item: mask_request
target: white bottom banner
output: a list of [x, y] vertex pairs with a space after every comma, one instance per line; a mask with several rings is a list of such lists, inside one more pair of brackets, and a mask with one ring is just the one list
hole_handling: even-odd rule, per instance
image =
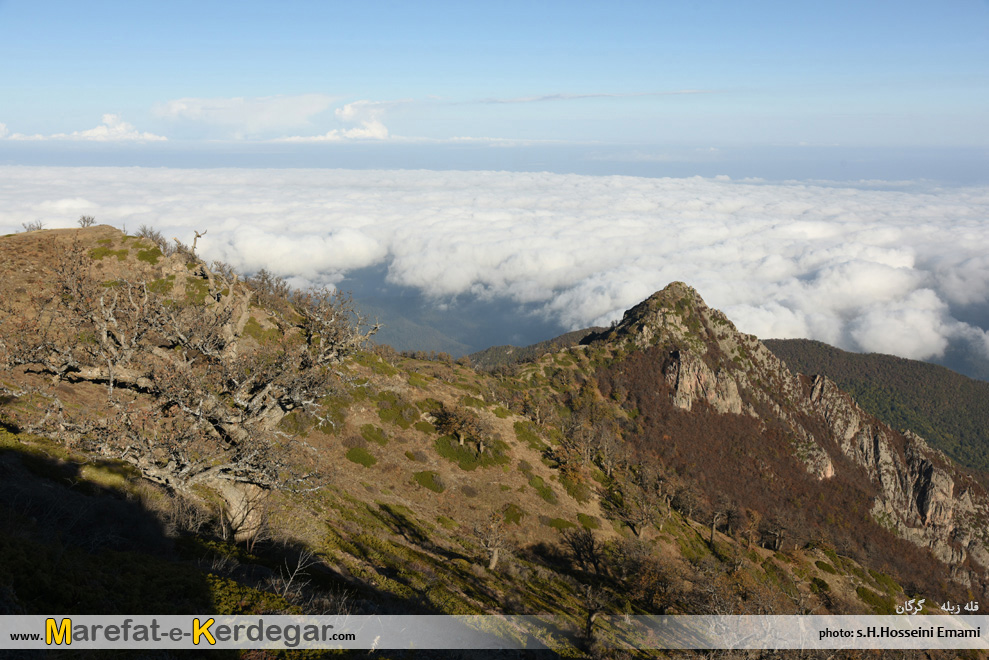
[[[46, 616], [0, 616], [0, 650], [62, 648], [87, 649], [506, 649], [558, 649], [586, 641], [587, 625], [577, 613], [573, 616], [403, 616], [230, 616], [212, 615], [124, 616], [68, 615]], [[590, 632], [597, 643], [615, 648], [654, 649], [989, 649], [989, 616], [600, 616], [591, 622]]]

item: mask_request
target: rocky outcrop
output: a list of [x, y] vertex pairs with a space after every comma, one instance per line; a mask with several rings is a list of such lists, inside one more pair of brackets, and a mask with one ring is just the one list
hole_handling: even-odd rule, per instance
[[[611, 342], [632, 350], [664, 346], [666, 357], [657, 376], [669, 384], [673, 405], [691, 411], [702, 401], [721, 414], [779, 417], [790, 430], [793, 450], [810, 472], [821, 479], [833, 478], [839, 454], [865, 469], [877, 490], [871, 512], [875, 520], [908, 540], [929, 549], [945, 563], [956, 564], [970, 558], [984, 568], [989, 568], [989, 556], [982, 532], [989, 517], [989, 504], [984, 493], [953, 467], [950, 461], [915, 434], [894, 431], [858, 407], [851, 397], [822, 375], [803, 381], [754, 337], [740, 333], [721, 312], [709, 309], [694, 289], [678, 281], [628, 311], [620, 324], [603, 336]], [[956, 580], [967, 582], [964, 572], [957, 572]]]
[[683, 354], [677, 349], [670, 353], [670, 360], [663, 373], [664, 377], [674, 390], [673, 401], [678, 407], [688, 410], [692, 408], [695, 401], [702, 399], [720, 413], [743, 414], [743, 404], [736, 381], [724, 370], [713, 371], [706, 364], [689, 353]]
[[972, 528], [980, 519], [985, 521], [986, 505], [983, 495], [978, 503], [973, 500], [971, 487], [966, 489], [963, 496], [956, 496], [956, 479], [953, 468], [947, 458], [927, 445], [923, 438], [911, 432], [897, 433], [860, 409], [851, 398], [826, 377], [819, 376], [814, 379], [810, 397], [813, 404], [824, 417], [835, 440], [844, 454], [866, 469], [881, 491], [873, 506], [872, 515], [882, 523], [890, 525], [901, 535], [920, 545], [930, 548], [939, 559], [950, 564], [962, 563], [969, 556], [984, 567], [989, 567], [989, 556], [980, 537]]

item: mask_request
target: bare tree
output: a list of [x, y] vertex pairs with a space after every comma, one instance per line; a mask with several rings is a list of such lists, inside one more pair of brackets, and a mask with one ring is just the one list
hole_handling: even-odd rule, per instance
[[506, 549], [508, 542], [504, 529], [504, 522], [497, 514], [493, 514], [492, 519], [486, 524], [475, 525], [473, 529], [473, 535], [475, 539], [488, 554], [488, 570], [492, 571], [496, 569], [502, 550]]
[[262, 347], [242, 334], [250, 318], [253, 293], [237, 276], [214, 272], [199, 261], [189, 275], [206, 291], [203, 302], [175, 302], [153, 292], [145, 282], [122, 280], [106, 283], [96, 276], [87, 253], [77, 247], [64, 252], [53, 264], [53, 288], [37, 293], [33, 310], [0, 309], [5, 339], [1, 356], [6, 364], [49, 376], [53, 386], [62, 381], [102, 384], [107, 390], [106, 411], [71, 410], [62, 403], [54, 387], [42, 393], [50, 403], [43, 418], [29, 423], [36, 432], [80, 441], [104, 455], [124, 460], [138, 467], [147, 478], [183, 491], [198, 483], [230, 481], [267, 486], [277, 483], [287, 464], [275, 457], [276, 427], [285, 415], [295, 410], [314, 409], [332, 386], [331, 365], [363, 345], [377, 327], [367, 329], [348, 298], [337, 292], [317, 290], [295, 296], [291, 301], [296, 323], [289, 327], [284, 341]]
[[93, 216], [81, 215], [78, 221], [79, 226], [83, 228], [90, 227], [95, 224], [95, 219]]
[[563, 529], [561, 533], [564, 543], [569, 550], [575, 562], [580, 565], [583, 570], [593, 569], [595, 574], [600, 575], [602, 571], [603, 557], [603, 547], [592, 531], [584, 527], [574, 529]]

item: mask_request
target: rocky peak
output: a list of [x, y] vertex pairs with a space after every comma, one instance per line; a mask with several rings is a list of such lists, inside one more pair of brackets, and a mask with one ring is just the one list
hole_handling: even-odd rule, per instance
[[802, 380], [753, 336], [740, 333], [724, 314], [708, 307], [695, 289], [676, 281], [626, 312], [621, 322], [596, 338], [609, 342], [618, 353], [660, 348], [656, 377], [669, 385], [673, 405], [690, 412], [702, 401], [719, 414], [748, 415], [766, 423], [772, 417], [784, 422], [795, 454], [818, 479], [833, 478], [840, 456], [865, 469], [878, 492], [870, 510], [875, 520], [918, 545], [927, 547], [944, 562], [961, 562], [969, 556], [984, 567], [989, 567], [989, 557], [978, 530], [987, 516], [989, 504], [980, 488], [967, 487], [956, 497], [960, 474], [942, 454], [930, 448], [921, 437], [894, 431], [864, 411], [833, 382], [822, 376]]

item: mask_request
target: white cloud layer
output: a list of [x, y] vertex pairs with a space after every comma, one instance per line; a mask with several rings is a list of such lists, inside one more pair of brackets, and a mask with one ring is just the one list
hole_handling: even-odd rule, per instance
[[38, 134], [28, 135], [17, 133], [7, 135], [8, 131], [6, 125], [0, 124], [0, 138], [6, 137], [12, 140], [34, 141], [55, 140], [69, 140], [107, 142], [136, 141], [141, 142], [164, 141], [168, 138], [162, 136], [137, 130], [134, 126], [124, 121], [118, 114], [103, 114], [101, 125], [91, 129], [69, 133], [61, 133], [46, 135]]
[[920, 360], [940, 356], [952, 343], [989, 354], [989, 188], [940, 189], [915, 186], [850, 186], [693, 178], [662, 179], [495, 172], [88, 168], [0, 167], [0, 233], [15, 231], [24, 222], [42, 220], [47, 227], [73, 226], [80, 212], [132, 231], [145, 222], [188, 241], [193, 229], [210, 231], [199, 247], [207, 258], [220, 258], [250, 272], [263, 266], [299, 282], [336, 282], [349, 270], [385, 264], [390, 282], [416, 287], [436, 298], [460, 295], [507, 298], [534, 306], [571, 328], [606, 323], [672, 280], [682, 280], [696, 287], [710, 305], [723, 309], [742, 330], [763, 337], [811, 337], [852, 350], [886, 352]]

